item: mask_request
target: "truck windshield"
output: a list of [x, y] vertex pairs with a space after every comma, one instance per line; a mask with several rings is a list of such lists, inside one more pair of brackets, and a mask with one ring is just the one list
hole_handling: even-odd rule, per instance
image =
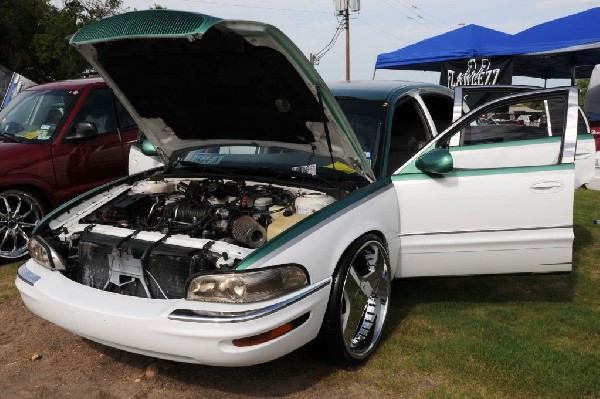
[[74, 103], [80, 91], [76, 90], [29, 90], [21, 93], [0, 112], [0, 132], [2, 136], [18, 142], [31, 143], [37, 143], [49, 141], [59, 129]]

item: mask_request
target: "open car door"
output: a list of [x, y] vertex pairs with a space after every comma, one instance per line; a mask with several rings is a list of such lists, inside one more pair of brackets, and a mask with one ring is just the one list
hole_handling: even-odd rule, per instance
[[[473, 137], [457, 135], [449, 145], [454, 146], [470, 142], [474, 144], [486, 140], [498, 143], [506, 142], [508, 146], [498, 148], [499, 155], [504, 161], [506, 166], [510, 166], [513, 161], [519, 162], [524, 159], [529, 159], [532, 163], [543, 162], [547, 153], [547, 147], [554, 147], [554, 152], [558, 153], [560, 141], [556, 136], [560, 136], [563, 132], [556, 126], [562, 126], [564, 117], [558, 112], [551, 112], [552, 102], [525, 103], [519, 105], [515, 104], [509, 108], [491, 112], [479, 119], [475, 124], [486, 127], [475, 128], [470, 131], [465, 131], [466, 135], [473, 133]], [[453, 121], [457, 120], [465, 114], [486, 103], [508, 95], [534, 91], [540, 88], [529, 86], [463, 86], [455, 88], [453, 115]], [[575, 160], [576, 169], [575, 176], [575, 188], [590, 182], [594, 175], [595, 142], [586, 117], [581, 108], [578, 108], [577, 141]], [[509, 143], [518, 140], [524, 141], [517, 147], [512, 147]], [[487, 135], [477, 134], [473, 130], [488, 131]], [[546, 128], [537, 130], [533, 127]], [[493, 159], [497, 162], [498, 158]]]
[[[576, 88], [559, 88], [520, 93], [492, 101], [459, 118], [451, 127], [437, 137], [392, 176], [399, 203], [399, 243], [397, 277], [515, 273], [567, 272], [571, 270], [573, 232], [572, 223], [578, 112]], [[499, 139], [496, 131], [479, 130], [479, 121], [490, 115], [525, 103], [544, 104], [553, 134], [546, 137], [547, 126], [533, 126], [525, 132], [535, 137], [522, 137], [523, 131], [514, 133], [515, 140]], [[525, 156], [522, 146], [529, 146], [532, 140], [541, 140], [535, 159]], [[449, 145], [458, 136], [458, 145]]]

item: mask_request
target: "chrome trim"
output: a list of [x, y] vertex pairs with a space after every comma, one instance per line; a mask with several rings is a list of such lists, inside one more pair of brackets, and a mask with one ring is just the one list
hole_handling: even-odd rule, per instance
[[41, 277], [28, 269], [25, 264], [24, 264], [19, 267], [19, 268], [17, 272], [17, 276], [23, 281], [28, 284], [32, 286], [38, 281], [39, 281]]
[[168, 319], [173, 320], [187, 322], [210, 323], [233, 323], [244, 322], [260, 318], [281, 310], [311, 295], [329, 285], [332, 280], [332, 276], [322, 281], [306, 288], [301, 291], [296, 295], [285, 300], [262, 308], [236, 312], [226, 312], [202, 311], [187, 309], [177, 309], [169, 314]]
[[409, 233], [399, 234], [398, 237], [424, 236], [437, 235], [465, 234], [480, 233], [492, 233], [501, 232], [522, 231], [526, 231], [547, 230], [554, 229], [573, 228], [573, 225], [561, 225], [559, 226], [531, 227], [527, 228], [496, 229], [480, 230], [449, 231], [430, 232], [420, 233]]
[[577, 130], [579, 113], [578, 102], [578, 93], [577, 88], [571, 87], [569, 90], [567, 114], [566, 124], [565, 128], [563, 149], [562, 156], [560, 163], [575, 163], [575, 154], [577, 142]]

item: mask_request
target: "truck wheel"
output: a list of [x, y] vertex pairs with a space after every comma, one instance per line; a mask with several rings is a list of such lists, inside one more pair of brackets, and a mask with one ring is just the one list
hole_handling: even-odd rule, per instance
[[35, 225], [42, 217], [44, 213], [42, 203], [32, 194], [28, 192], [20, 190], [7, 190], [0, 193], [0, 261], [13, 261], [24, 257], [28, 254], [27, 242]]

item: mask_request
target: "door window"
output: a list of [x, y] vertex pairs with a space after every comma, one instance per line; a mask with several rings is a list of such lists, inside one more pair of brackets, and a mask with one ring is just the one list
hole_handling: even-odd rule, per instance
[[419, 107], [415, 101], [411, 99], [402, 102], [395, 108], [392, 121], [390, 141], [388, 157], [387, 175], [390, 175], [403, 165], [422, 148], [427, 144], [431, 137], [429, 130]]
[[88, 122], [93, 123], [96, 127], [99, 135], [115, 132], [117, 129], [117, 121], [115, 116], [112, 92], [108, 87], [91, 90], [75, 119], [75, 124], [82, 122]]

